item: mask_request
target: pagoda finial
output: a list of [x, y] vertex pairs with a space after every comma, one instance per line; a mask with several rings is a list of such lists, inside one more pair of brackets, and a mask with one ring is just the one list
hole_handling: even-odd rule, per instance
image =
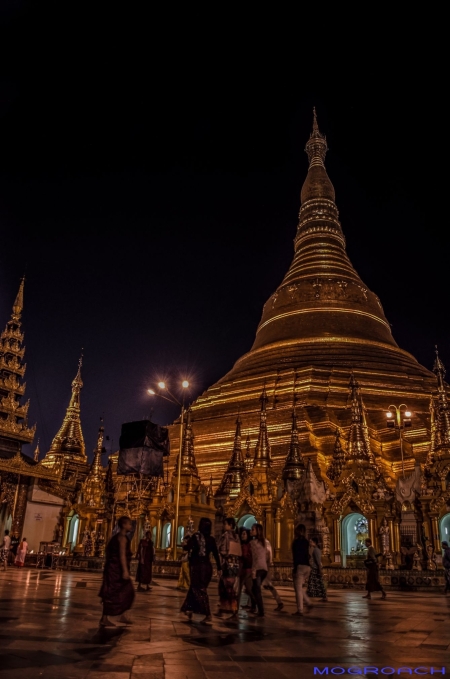
[[192, 429], [192, 422], [191, 424], [192, 412], [190, 407], [187, 411], [187, 415], [182, 448], [181, 467], [181, 474], [189, 474], [194, 476], [198, 476], [198, 473], [195, 460], [194, 445], [194, 435]]
[[370, 462], [371, 458], [366, 435], [364, 429], [364, 424], [362, 400], [359, 391], [359, 386], [352, 372], [349, 384], [352, 404], [351, 407], [352, 420], [348, 435], [347, 452], [346, 459], [356, 459]]
[[81, 426], [80, 413], [80, 394], [83, 383], [81, 377], [82, 355], [79, 360], [77, 373], [72, 383], [72, 395], [62, 425], [53, 440], [49, 451], [43, 461], [46, 466], [52, 466], [56, 460], [56, 456], [66, 456], [80, 462], [86, 463], [85, 444]]
[[318, 123], [317, 120], [316, 108], [314, 105], [313, 110], [313, 135], [315, 132], [319, 133]]
[[34, 453], [34, 461], [37, 462], [39, 461], [40, 449], [39, 445], [40, 439], [38, 438], [37, 444]]
[[437, 346], [435, 347], [436, 355], [435, 363], [433, 370], [437, 377], [438, 387], [436, 427], [436, 451], [440, 451], [443, 447], [447, 448], [450, 447], [450, 410], [444, 378], [446, 373], [445, 367], [439, 356]]
[[444, 364], [440, 358], [437, 345], [435, 345], [435, 354], [436, 356], [433, 371], [436, 374], [438, 382], [439, 389], [444, 389], [444, 379], [446, 374], [446, 370]]
[[282, 477], [284, 481], [294, 481], [299, 479], [302, 475], [305, 469], [305, 465], [300, 450], [297, 421], [297, 415], [294, 407], [293, 406], [292, 417], [291, 440], [289, 449], [282, 472]]
[[246, 474], [246, 467], [242, 450], [241, 423], [239, 412], [236, 421], [236, 426], [234, 442], [232, 454], [228, 466], [221, 483], [218, 492], [227, 493], [229, 497], [236, 497], [241, 491]]
[[266, 392], [266, 386], [264, 382], [263, 391], [260, 398], [261, 403], [260, 424], [259, 433], [255, 451], [254, 462], [254, 467], [267, 468], [271, 466], [271, 459], [270, 448], [267, 429], [267, 419], [266, 406], [268, 399]]
[[330, 480], [336, 482], [339, 478], [341, 474], [344, 467], [345, 461], [345, 455], [341, 444], [340, 437], [341, 435], [338, 427], [336, 430], [336, 437], [331, 461], [327, 469], [327, 475]]
[[309, 140], [306, 144], [305, 150], [308, 156], [310, 168], [317, 165], [324, 166], [325, 155], [328, 149], [325, 136], [320, 133], [317, 118], [316, 109], [314, 106], [313, 111], [313, 125]]
[[20, 318], [23, 307], [23, 301], [24, 289], [25, 277], [22, 277], [19, 288], [13, 307], [13, 317], [17, 320]]

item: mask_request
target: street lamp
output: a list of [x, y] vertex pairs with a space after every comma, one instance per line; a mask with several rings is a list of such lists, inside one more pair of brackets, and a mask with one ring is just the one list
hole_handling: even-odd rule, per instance
[[181, 465], [183, 438], [183, 431], [185, 408], [185, 390], [189, 387], [189, 383], [186, 379], [181, 382], [181, 386], [183, 389], [183, 397], [181, 401], [170, 392], [165, 381], [160, 381], [158, 384], [159, 389], [166, 393], [156, 392], [154, 389], [148, 388], [147, 393], [152, 396], [157, 396], [177, 405], [181, 407], [180, 426], [180, 439], [177, 472], [176, 501], [174, 528], [173, 534], [172, 557], [174, 561], [177, 560], [177, 542], [178, 534], [179, 512], [180, 489], [181, 479]]
[[387, 421], [386, 423], [388, 428], [396, 429], [399, 433], [402, 467], [402, 476], [405, 477], [404, 468], [404, 462], [403, 445], [402, 432], [403, 430], [412, 426], [412, 413], [405, 404], [401, 404], [400, 406], [390, 405], [386, 415]]

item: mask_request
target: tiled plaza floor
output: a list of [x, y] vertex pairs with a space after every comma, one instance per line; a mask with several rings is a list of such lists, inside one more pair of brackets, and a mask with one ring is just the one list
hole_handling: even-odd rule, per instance
[[[171, 580], [158, 580], [151, 593], [138, 593], [132, 613], [135, 625], [99, 631], [98, 624], [101, 609], [98, 595], [100, 576], [88, 573], [22, 570], [10, 568], [7, 573], [0, 572], [0, 679], [130, 679], [229, 679], [235, 676], [244, 679], [294, 679], [314, 676], [314, 668], [340, 668], [373, 666], [378, 668], [423, 667], [450, 668], [450, 596], [425, 593], [389, 593], [387, 601], [381, 601], [377, 592], [371, 602], [362, 599], [361, 591], [331, 590], [329, 603], [318, 603], [307, 616], [296, 618], [290, 615], [295, 610], [293, 591], [289, 588], [278, 588], [286, 606], [281, 613], [274, 613], [275, 601], [265, 592], [267, 613], [264, 619], [247, 617], [244, 611], [237, 623], [215, 618], [213, 625], [190, 624], [178, 611], [184, 597]], [[217, 585], [213, 582], [210, 588], [212, 607], [215, 611]]]

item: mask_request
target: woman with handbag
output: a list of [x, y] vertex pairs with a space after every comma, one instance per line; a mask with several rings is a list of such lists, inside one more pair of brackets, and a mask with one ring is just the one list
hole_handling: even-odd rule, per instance
[[231, 612], [233, 617], [237, 617], [238, 609], [239, 582], [240, 562], [242, 554], [241, 544], [238, 536], [235, 531], [236, 523], [234, 518], [230, 517], [224, 520], [224, 531], [218, 543], [218, 549], [221, 561], [221, 567], [222, 573], [219, 582], [219, 616]]
[[323, 569], [321, 559], [321, 552], [319, 545], [318, 538], [314, 536], [315, 537], [310, 537], [309, 544], [310, 542], [310, 563], [311, 569], [308, 581], [307, 595], [312, 598], [320, 598], [324, 601], [328, 601], [327, 594], [323, 577]]
[[368, 549], [367, 559], [364, 562], [367, 569], [367, 580], [366, 587], [367, 593], [363, 598], [371, 599], [371, 592], [376, 591], [382, 591], [382, 599], [386, 599], [386, 593], [379, 581], [378, 566], [377, 557], [382, 556], [381, 554], [377, 555], [370, 539], [366, 539], [365, 544]]

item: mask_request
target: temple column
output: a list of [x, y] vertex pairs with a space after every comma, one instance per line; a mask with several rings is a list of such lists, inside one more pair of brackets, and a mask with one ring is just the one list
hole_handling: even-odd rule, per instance
[[380, 552], [379, 543], [379, 538], [377, 528], [377, 522], [376, 518], [370, 516], [369, 521], [369, 536], [371, 540], [376, 552]]
[[391, 554], [397, 552], [398, 550], [395, 544], [395, 538], [394, 525], [393, 518], [388, 518], [389, 535], [390, 539], [390, 550]]
[[432, 529], [432, 542], [435, 552], [441, 555], [441, 545], [439, 532], [439, 528], [438, 515], [436, 514], [430, 514], [430, 517]]
[[281, 552], [281, 512], [278, 507], [275, 512], [274, 523], [274, 560], [279, 561]]
[[161, 536], [162, 522], [160, 516], [157, 521], [156, 541], [155, 548], [160, 548], [161, 546]]
[[11, 533], [16, 534], [21, 538], [26, 510], [28, 490], [28, 484], [25, 479], [23, 482], [19, 477], [14, 500], [13, 515], [11, 527]]
[[73, 517], [71, 516], [66, 516], [65, 518], [65, 522], [63, 538], [62, 547], [66, 547], [68, 539], [70, 528], [71, 521]]
[[334, 556], [334, 563], [341, 563], [341, 519], [333, 519], [333, 534]]

